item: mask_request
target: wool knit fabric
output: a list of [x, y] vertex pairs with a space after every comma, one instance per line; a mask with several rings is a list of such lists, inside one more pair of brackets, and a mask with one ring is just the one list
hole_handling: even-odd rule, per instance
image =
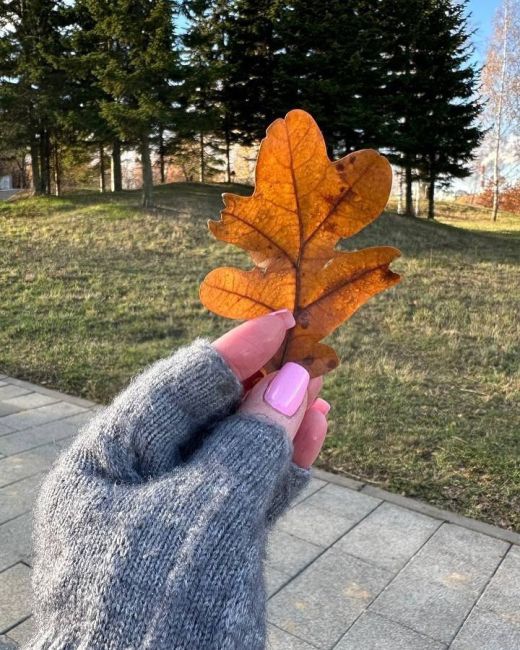
[[149, 367], [82, 429], [69, 449], [60, 456], [43, 483], [36, 505], [34, 530], [35, 554], [33, 578], [34, 610], [37, 633], [25, 647], [29, 649], [67, 650], [78, 649], [259, 650], [265, 648], [266, 626], [263, 569], [268, 529], [309, 479], [310, 472], [291, 463], [292, 444], [284, 429], [275, 423], [235, 412], [242, 395], [242, 385], [221, 356], [207, 340], [199, 339]]

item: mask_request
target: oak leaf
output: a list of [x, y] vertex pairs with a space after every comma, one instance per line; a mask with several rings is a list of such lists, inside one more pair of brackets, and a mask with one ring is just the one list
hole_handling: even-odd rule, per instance
[[224, 206], [220, 221], [208, 221], [209, 229], [217, 239], [234, 244], [247, 250], [256, 266], [248, 271], [230, 267], [219, 268], [210, 272], [200, 286], [200, 300], [211, 311], [225, 317], [237, 319], [251, 319], [285, 307], [293, 312], [297, 325], [288, 332], [282, 347], [264, 370], [274, 371], [287, 361], [295, 361], [306, 367], [312, 376], [324, 374], [339, 365], [335, 350], [319, 341], [333, 331], [371, 297], [398, 282], [400, 277], [388, 269], [390, 262], [401, 254], [396, 248], [376, 247], [351, 252], [334, 250], [338, 240], [355, 234], [379, 216], [387, 203], [392, 181], [391, 167], [384, 157], [371, 149], [354, 152], [335, 162], [329, 161], [323, 136], [313, 118], [303, 110], [293, 110], [270, 125], [260, 147], [256, 169], [256, 183], [253, 195], [248, 197], [230, 194], [223, 194]]

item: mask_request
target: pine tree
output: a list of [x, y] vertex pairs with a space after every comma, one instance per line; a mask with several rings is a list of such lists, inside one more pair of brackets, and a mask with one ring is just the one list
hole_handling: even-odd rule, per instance
[[0, 20], [0, 113], [5, 134], [10, 124], [11, 132], [16, 135], [17, 146], [29, 146], [31, 155], [33, 187], [36, 193], [50, 193], [52, 168], [54, 167], [55, 187], [59, 192], [59, 167], [57, 154], [61, 132], [60, 116], [67, 110], [70, 99], [68, 80], [57, 64], [64, 51], [63, 38], [67, 25], [67, 10], [63, 3], [53, 0], [12, 0], [4, 5]]
[[279, 13], [278, 24], [279, 38], [284, 47], [277, 56], [275, 71], [277, 96], [283, 100], [281, 108], [284, 112], [296, 106], [309, 111], [317, 120], [323, 132], [331, 156], [338, 156], [352, 150], [381, 144], [384, 125], [378, 94], [379, 87], [383, 82], [382, 61], [379, 53], [381, 37], [374, 25], [371, 9], [374, 3], [369, 0], [352, 0], [348, 3], [336, 0], [322, 4], [307, 0], [292, 0]]
[[434, 218], [434, 183], [452, 176], [462, 177], [468, 174], [466, 163], [470, 161], [482, 135], [475, 123], [481, 108], [476, 96], [478, 76], [469, 64], [469, 36], [465, 11], [466, 0], [459, 3], [452, 0], [382, 0], [378, 5], [376, 19], [387, 37], [383, 49], [387, 77], [381, 95], [389, 126], [386, 145], [392, 153], [391, 159], [404, 168], [406, 185], [406, 215], [413, 216], [412, 181], [419, 178], [427, 181], [429, 201], [428, 216]]
[[151, 207], [153, 203], [153, 181], [151, 155], [151, 139], [159, 127], [171, 122], [172, 106], [176, 96], [175, 84], [178, 80], [178, 63], [173, 25], [174, 4], [169, 0], [102, 0], [82, 0], [91, 17], [93, 35], [101, 45], [99, 50], [91, 53], [87, 58], [98, 87], [107, 96], [100, 100], [100, 115], [120, 138], [129, 144], [138, 147], [141, 156], [143, 189], [143, 207]]
[[462, 178], [470, 175], [471, 171], [467, 164], [474, 160], [474, 153], [484, 135], [477, 123], [482, 107], [476, 96], [479, 79], [474, 67], [470, 65], [471, 50], [464, 4], [436, 1], [429, 12], [429, 29], [422, 42], [424, 50], [422, 59], [418, 59], [418, 72], [425, 80], [423, 96], [424, 108], [423, 124], [418, 123], [417, 128], [421, 135], [418, 141], [418, 164], [422, 179], [428, 183], [428, 218], [433, 219], [435, 212], [434, 203], [435, 183], [445, 182], [454, 177]]
[[185, 116], [179, 120], [179, 126], [172, 147], [178, 151], [183, 149], [182, 143], [185, 142], [185, 149], [192, 151], [195, 145], [198, 152], [199, 166], [198, 178], [200, 182], [206, 182], [210, 170], [208, 168], [209, 162], [206, 154], [216, 133], [220, 128], [220, 113], [219, 90], [222, 78], [220, 54], [217, 47], [217, 41], [215, 3], [208, 0], [190, 0], [184, 4], [185, 14], [189, 22], [189, 28], [182, 37], [184, 71], [180, 102]]
[[279, 13], [283, 4], [275, 0], [232, 0], [228, 5], [227, 18], [223, 18], [220, 28], [223, 41], [223, 60], [225, 65], [224, 84], [222, 90], [222, 102], [225, 109], [226, 131], [228, 135], [233, 133], [233, 140], [246, 144], [254, 143], [264, 137], [266, 128], [275, 118], [280, 116], [280, 99], [275, 80], [275, 69], [278, 59], [278, 52], [282, 46], [277, 29]]

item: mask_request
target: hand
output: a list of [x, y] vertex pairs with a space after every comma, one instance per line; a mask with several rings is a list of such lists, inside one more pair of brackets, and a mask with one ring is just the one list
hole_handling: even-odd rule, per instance
[[[265, 646], [265, 596], [262, 573], [267, 530], [311, 477], [307, 467], [318, 452], [326, 430], [324, 404], [314, 399], [322, 382], [304, 380], [287, 416], [265, 401], [264, 391], [274, 378], [268, 376], [250, 390], [244, 401], [241, 381], [259, 369], [275, 353], [292, 321], [289, 314], [275, 314], [242, 325], [212, 344], [201, 339], [150, 366], [83, 428], [69, 449], [59, 458], [44, 481], [35, 509], [34, 606], [37, 634], [27, 647], [35, 650], [72, 648], [212, 650], [263, 650]], [[297, 369], [300, 379], [306, 374]]]
[[[268, 417], [284, 427], [293, 442], [293, 462], [304, 469], [310, 467], [318, 456], [326, 436], [328, 424], [326, 416], [331, 407], [325, 400], [317, 398], [323, 383], [322, 377], [312, 378], [309, 383], [306, 398], [294, 416], [289, 418], [273, 409], [263, 400], [263, 396], [275, 373], [271, 373], [254, 386], [247, 394], [245, 401], [240, 407], [239, 412]], [[213, 344], [240, 380], [244, 383], [267, 363], [275, 354], [280, 347], [287, 332], [295, 323], [293, 316], [288, 310], [282, 310], [267, 316], [248, 321], [226, 333]]]

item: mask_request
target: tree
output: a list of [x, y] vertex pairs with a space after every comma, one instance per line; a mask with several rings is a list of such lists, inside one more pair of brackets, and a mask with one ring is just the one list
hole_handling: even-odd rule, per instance
[[218, 47], [218, 16], [217, 3], [206, 0], [190, 0], [184, 4], [185, 14], [189, 22], [189, 28], [182, 37], [184, 71], [180, 102], [183, 110], [183, 117], [179, 120], [175, 146], [177, 151], [184, 150], [180, 143], [184, 141], [186, 150], [192, 150], [195, 142], [198, 153], [198, 174], [200, 182], [205, 182], [208, 174], [208, 162], [206, 153], [215, 135], [221, 129], [221, 113], [220, 90], [223, 78], [221, 52]]
[[275, 118], [280, 116], [280, 101], [275, 81], [275, 67], [279, 59], [279, 51], [282, 46], [277, 30], [278, 13], [284, 5], [276, 0], [233, 0], [228, 5], [228, 10], [224, 17], [222, 11], [218, 14], [220, 22], [220, 41], [223, 53], [224, 71], [221, 97], [222, 98], [225, 139], [247, 144], [257, 142], [264, 137], [266, 128]]
[[487, 102], [484, 120], [490, 130], [488, 144], [492, 150], [493, 172], [493, 202], [491, 214], [492, 221], [496, 221], [499, 207], [502, 182], [502, 172], [505, 144], [515, 135], [520, 137], [520, 2], [516, 0], [503, 0], [495, 16], [494, 27], [489, 46], [483, 73], [483, 92]]
[[16, 138], [17, 147], [22, 145], [30, 147], [34, 192], [39, 193], [50, 193], [52, 167], [55, 167], [55, 187], [59, 190], [59, 168], [56, 156], [60, 134], [60, 117], [67, 108], [70, 97], [68, 90], [68, 80], [56, 64], [63, 53], [63, 36], [67, 26], [67, 10], [64, 3], [53, 0], [11, 0], [3, 3], [3, 10], [0, 16], [0, 109], [4, 130], [10, 124], [10, 131]]
[[477, 97], [478, 76], [469, 62], [471, 54], [465, 9], [467, 1], [455, 2], [451, 0], [383, 0], [379, 5], [378, 18], [381, 28], [385, 25], [386, 43], [383, 49], [387, 78], [382, 87], [381, 101], [386, 105], [389, 128], [386, 145], [391, 153], [391, 159], [405, 169], [405, 211], [408, 216], [414, 215], [412, 185], [416, 178], [428, 183], [428, 217], [434, 218], [434, 198], [435, 184], [452, 176], [467, 176], [470, 172], [467, 166], [483, 135], [476, 123], [481, 107]]
[[292, 0], [278, 14], [277, 27], [282, 48], [277, 56], [274, 68], [276, 95], [280, 100], [279, 112], [284, 113], [296, 106], [309, 111], [317, 120], [323, 133], [331, 156], [339, 156], [355, 149], [381, 145], [384, 140], [384, 117], [378, 97], [384, 76], [380, 51], [382, 43], [381, 32], [375, 28], [373, 7], [374, 3], [369, 0], [353, 0], [348, 3], [338, 0], [322, 4], [307, 0]]
[[100, 115], [119, 138], [138, 148], [141, 156], [143, 193], [142, 207], [151, 207], [153, 203], [153, 181], [151, 157], [151, 138], [160, 126], [171, 123], [172, 109], [176, 96], [176, 85], [179, 77], [178, 62], [173, 25], [174, 5], [170, 0], [150, 0], [146, 2], [139, 0], [81, 0], [92, 21], [92, 35], [101, 45], [99, 50], [91, 52], [85, 59], [90, 66], [98, 87], [106, 96], [99, 101]]
[[423, 112], [414, 124], [418, 136], [417, 163], [421, 180], [428, 184], [428, 218], [433, 220], [435, 212], [434, 204], [435, 186], [438, 182], [445, 183], [454, 177], [462, 178], [471, 175], [471, 163], [484, 134], [477, 122], [483, 108], [477, 96], [478, 74], [469, 61], [472, 54], [465, 14], [465, 3], [437, 2], [433, 3], [428, 15], [428, 26], [421, 40], [421, 47], [417, 54], [417, 71], [418, 83], [422, 82], [421, 93]]

